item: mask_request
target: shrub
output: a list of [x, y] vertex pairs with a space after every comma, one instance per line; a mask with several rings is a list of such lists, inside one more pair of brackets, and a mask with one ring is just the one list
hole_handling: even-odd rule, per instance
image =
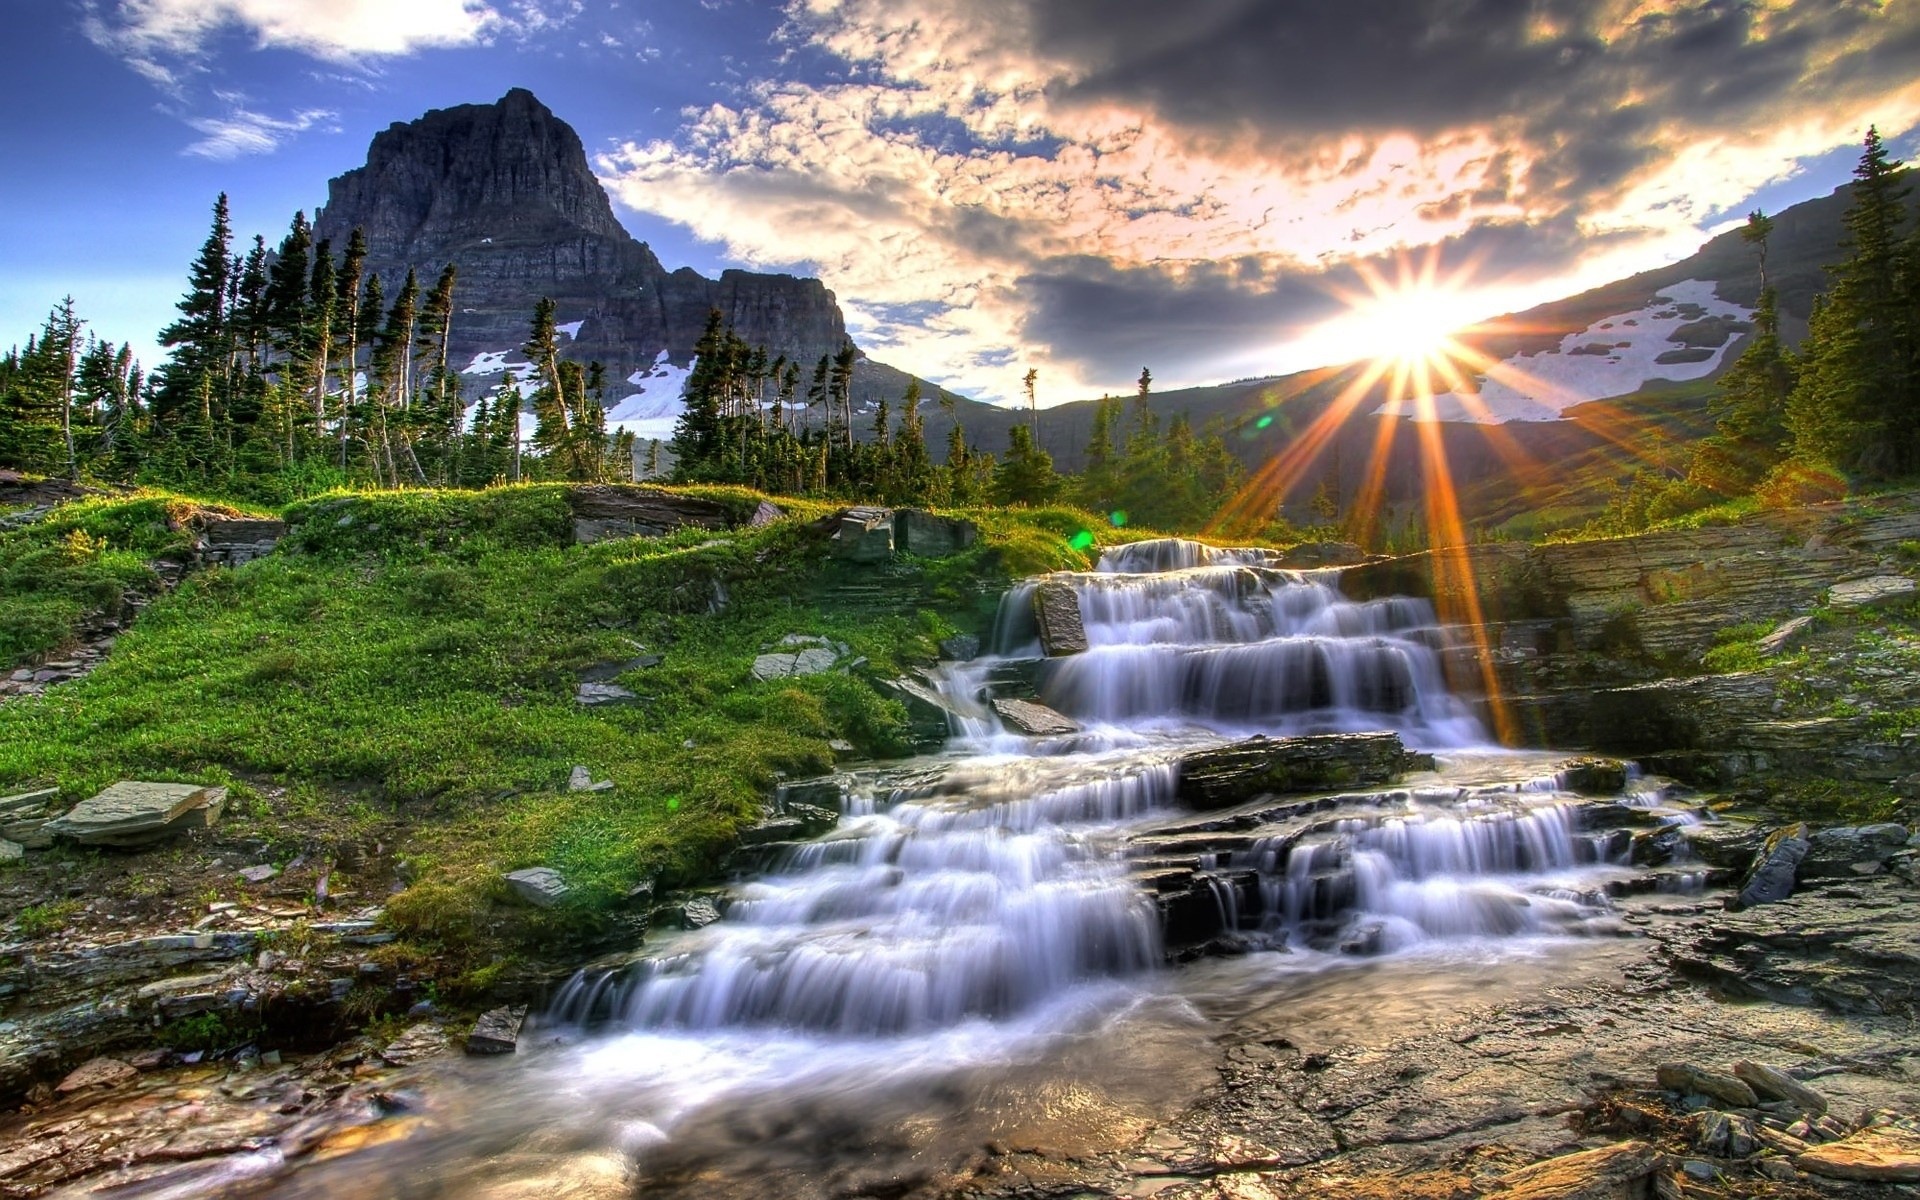
[[1756, 488], [1754, 494], [1765, 508], [1784, 509], [1842, 500], [1848, 495], [1847, 477], [1826, 463], [1801, 460], [1788, 460], [1776, 466]]

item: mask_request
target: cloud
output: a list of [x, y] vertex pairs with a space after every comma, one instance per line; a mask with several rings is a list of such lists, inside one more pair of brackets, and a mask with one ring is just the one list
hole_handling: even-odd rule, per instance
[[[599, 164], [618, 200], [682, 224], [753, 265], [816, 269], [841, 296], [863, 346], [897, 364], [977, 392], [1011, 396], [1027, 363], [1086, 387], [1123, 385], [1147, 351], [1167, 383], [1233, 374], [1249, 353], [1297, 351], [1360, 267], [1432, 247], [1504, 288], [1481, 299], [1540, 299], [1693, 249], [1704, 224], [1815, 154], [1856, 141], [1870, 119], [1888, 133], [1920, 122], [1920, 5], [1732, 0], [1353, 0], [1337, 5], [1277, 5], [1268, 0], [1187, 0], [1173, 20], [1161, 0], [792, 0], [781, 36], [787, 75], [745, 87], [734, 102], [690, 112], [674, 137], [619, 147]], [[801, 60], [823, 66], [808, 80], [792, 74]]]
[[[251, 34], [260, 48], [291, 49], [329, 62], [349, 63], [358, 58], [404, 55], [421, 49], [476, 44], [526, 14], [509, 16], [478, 0], [279, 0], [116, 0], [88, 5], [84, 29], [96, 44], [120, 56], [144, 74], [178, 78], [164, 60], [191, 60], [199, 56], [215, 36], [235, 29]], [[536, 5], [520, 5], [536, 15], [542, 15]]]
[[285, 118], [273, 118], [247, 109], [238, 103], [238, 97], [229, 98], [232, 106], [226, 115], [219, 117], [188, 118], [187, 124], [201, 134], [201, 138], [183, 149], [182, 154], [224, 161], [249, 155], [271, 153], [292, 136], [332, 121], [338, 115], [331, 110], [311, 109], [298, 111]]

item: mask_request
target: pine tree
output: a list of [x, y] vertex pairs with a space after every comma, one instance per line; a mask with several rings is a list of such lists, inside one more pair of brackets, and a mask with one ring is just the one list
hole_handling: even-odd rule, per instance
[[212, 229], [190, 269], [189, 289], [176, 306], [181, 315], [159, 332], [159, 343], [173, 352], [162, 370], [155, 419], [172, 420], [176, 414], [198, 407], [216, 381], [223, 391], [231, 379], [232, 367], [228, 341], [229, 283], [231, 276], [231, 232], [227, 195], [221, 192], [215, 203]]
[[1711, 407], [1717, 418], [1717, 432], [1696, 446], [1688, 477], [1692, 485], [1725, 495], [1744, 494], [1781, 458], [1788, 439], [1787, 411], [1797, 372], [1796, 359], [1780, 337], [1777, 295], [1767, 276], [1766, 259], [1773, 222], [1758, 210], [1750, 215], [1741, 237], [1756, 249], [1762, 284], [1753, 321], [1753, 334], [1742, 354], [1725, 372]]
[[1030, 427], [1016, 424], [1009, 428], [1009, 450], [996, 466], [993, 476], [993, 499], [996, 504], [1033, 506], [1048, 503], [1057, 497], [1061, 484], [1050, 455], [1035, 445]]

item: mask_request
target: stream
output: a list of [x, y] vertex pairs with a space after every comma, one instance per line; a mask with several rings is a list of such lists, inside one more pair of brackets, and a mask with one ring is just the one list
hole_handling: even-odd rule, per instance
[[[1075, 590], [1089, 646], [1084, 653], [1044, 661], [1032, 615], [1034, 581], [1010, 591], [985, 654], [941, 667], [935, 685], [962, 715], [946, 754], [845, 775], [840, 824], [824, 837], [771, 849], [766, 870], [733, 888], [721, 921], [653, 940], [630, 962], [583, 971], [561, 990], [509, 1060], [434, 1059], [392, 1096], [384, 1134], [291, 1164], [273, 1147], [116, 1189], [127, 1196], [442, 1197], [903, 1195], [917, 1187], [958, 1186], [989, 1152], [1063, 1163], [1119, 1152], [1214, 1088], [1234, 1039], [1309, 1049], [1403, 1038], [1465, 1008], [1619, 977], [1647, 955], [1637, 931], [1660, 901], [1697, 895], [1705, 875], [1681, 861], [1653, 874], [1627, 863], [1619, 829], [1591, 827], [1547, 754], [1501, 751], [1441, 675], [1449, 635], [1423, 600], [1347, 601], [1329, 577], [1275, 569], [1262, 551], [1224, 551], [1170, 539], [1111, 550], [1093, 572], [1048, 577]], [[1248, 813], [1228, 835], [1201, 829], [1175, 799], [1179, 755], [1243, 737], [1379, 730], [1436, 756], [1436, 770], [1315, 806]], [[1211, 890], [1222, 940], [1196, 964], [1170, 969], [1154, 880], [1174, 875]], [[1080, 731], [1041, 739], [1009, 733], [983, 701], [992, 684], [1022, 670]], [[1701, 819], [1648, 779], [1612, 800], [1673, 824]]]

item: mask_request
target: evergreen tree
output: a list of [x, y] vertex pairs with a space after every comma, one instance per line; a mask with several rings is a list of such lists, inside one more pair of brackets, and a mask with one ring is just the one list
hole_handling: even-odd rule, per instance
[[1050, 455], [1034, 444], [1031, 427], [1015, 424], [1009, 428], [1009, 450], [994, 469], [992, 497], [995, 504], [1038, 506], [1057, 498], [1061, 484]]

